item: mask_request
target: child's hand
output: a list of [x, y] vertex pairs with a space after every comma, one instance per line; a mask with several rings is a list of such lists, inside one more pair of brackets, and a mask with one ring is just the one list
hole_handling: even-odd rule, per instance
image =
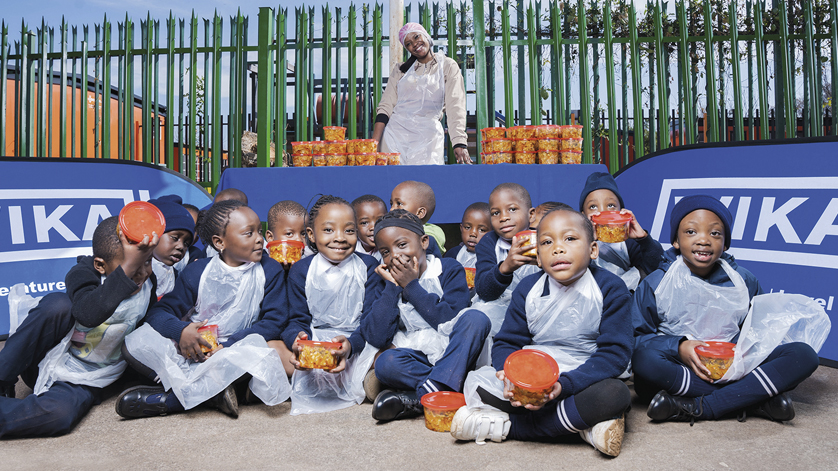
[[553, 388], [551, 392], [545, 396], [545, 402], [539, 405], [529, 404], [524, 406], [526, 409], [535, 411], [541, 409], [548, 402], [558, 397], [562, 389], [561, 384], [558, 380], [553, 386]]
[[301, 349], [298, 340], [307, 340], [308, 338], [307, 334], [301, 331], [298, 334], [291, 348], [293, 354], [288, 361], [293, 365], [295, 369], [305, 371], [309, 370], [307, 368], [301, 367], [298, 358]]
[[714, 382], [710, 377], [710, 371], [703, 364], [695, 351], [695, 347], [702, 345], [708, 345], [704, 342], [695, 340], [687, 340], [680, 343], [678, 350], [680, 359], [686, 366], [690, 367], [695, 374], [701, 379], [712, 384]]
[[123, 250], [123, 261], [121, 265], [125, 274], [130, 278], [134, 279], [136, 274], [140, 271], [152, 255], [153, 251], [159, 242], [159, 237], [156, 232], [152, 232], [152, 236], [145, 235], [142, 241], [138, 243], [134, 243], [128, 240], [124, 233], [119, 228], [118, 234]]
[[198, 329], [206, 325], [208, 321], [204, 321], [191, 323], [183, 329], [178, 344], [182, 356], [193, 361], [202, 362], [211, 356], [212, 352], [204, 353], [201, 348], [202, 345], [208, 349], [213, 347], [198, 333]]
[[627, 236], [632, 239], [642, 239], [648, 235], [646, 231], [642, 228], [633, 213], [633, 212], [627, 209], [623, 208], [620, 212], [622, 214], [629, 214], [632, 218]]
[[529, 243], [529, 237], [519, 239], [514, 236], [506, 259], [501, 264], [499, 268], [500, 272], [505, 275], [510, 275], [519, 268], [525, 265], [531, 264], [535, 264], [537, 260], [535, 256], [525, 255], [523, 254], [537, 246]]
[[415, 256], [411, 259], [404, 255], [400, 255], [393, 258], [391, 269], [391, 273], [397, 284], [403, 288], [404, 288], [411, 282], [419, 278], [419, 263]]
[[337, 342], [341, 343], [341, 347], [335, 350], [331, 350], [330, 353], [339, 357], [340, 359], [338, 365], [334, 368], [330, 370], [325, 370], [331, 373], [339, 373], [345, 370], [348, 359], [351, 355], [351, 344], [345, 336], [340, 335], [330, 340], [333, 342]]
[[385, 264], [382, 264], [376, 267], [375, 271], [381, 278], [394, 284], [398, 286], [398, 284], [390, 272]]

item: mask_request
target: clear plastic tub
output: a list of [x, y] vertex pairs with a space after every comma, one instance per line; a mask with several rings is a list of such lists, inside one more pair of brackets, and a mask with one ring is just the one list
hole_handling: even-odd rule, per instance
[[338, 154], [327, 155], [327, 166], [346, 166], [347, 160], [347, 154], [343, 153]]
[[535, 405], [543, 405], [547, 400], [547, 396], [552, 390], [559, 376], [559, 367], [555, 360], [547, 354], [541, 351], [533, 349], [523, 349], [512, 353], [507, 358], [504, 365], [505, 382], [505, 390], [512, 392], [512, 401], [517, 401], [524, 405], [530, 404]]
[[400, 165], [400, 153], [387, 153], [383, 155], [387, 156], [388, 161], [387, 165]]
[[561, 144], [560, 150], [566, 150], [581, 151], [582, 147], [583, 139], [581, 138], [564, 138], [560, 140]]
[[537, 126], [524, 125], [526, 126], [518, 126], [514, 129], [516, 129], [516, 139], [536, 139], [536, 130]]
[[465, 396], [461, 393], [446, 391], [439, 391], [423, 395], [421, 401], [424, 410], [425, 422], [426, 427], [430, 430], [440, 432], [450, 432], [451, 424], [453, 417], [460, 408], [466, 405]]
[[292, 154], [293, 164], [294, 167], [308, 167], [312, 165], [313, 156], [310, 154]]
[[346, 153], [348, 154], [352, 154], [356, 153], [355, 148], [355, 140], [347, 140], [346, 143]]
[[333, 355], [330, 351], [337, 350], [341, 347], [341, 343], [335, 342], [324, 342], [308, 340], [297, 340], [300, 349], [297, 360], [302, 368], [319, 369], [329, 370], [335, 368], [338, 364], [338, 360], [337, 355]]
[[464, 267], [466, 278], [467, 284], [469, 288], [470, 289], [474, 288], [475, 278], [476, 272], [476, 268]]
[[388, 157], [386, 153], [376, 153], [376, 157], [375, 164], [377, 166], [384, 166], [388, 165]]
[[495, 154], [495, 163], [497, 164], [506, 163], [510, 164], [514, 163], [514, 158], [515, 154], [512, 152], [499, 152]]
[[157, 207], [150, 203], [143, 201], [133, 201], [124, 206], [120, 211], [118, 218], [119, 227], [122, 232], [130, 241], [139, 242], [143, 240], [146, 234], [150, 241], [153, 237], [153, 232], [162, 237], [165, 231], [166, 223], [164, 215]]
[[498, 139], [506, 137], [507, 128], [503, 127], [493, 127], [489, 128], [482, 128], [481, 133], [482, 140]]
[[562, 138], [582, 138], [582, 133], [583, 125], [566, 125], [562, 127]]
[[520, 164], [531, 165], [536, 163], [537, 151], [517, 151], [514, 153], [515, 163]]
[[[529, 240], [525, 245], [537, 245], [537, 230], [528, 229], [520, 232], [515, 235], [517, 239], [526, 238]], [[536, 256], [536, 247], [522, 254], [525, 255], [532, 256]]]
[[297, 155], [311, 155], [312, 147], [311, 142], [291, 142], [292, 150], [292, 154]]
[[559, 151], [538, 151], [538, 164], [557, 164], [559, 161]]
[[345, 127], [331, 126], [323, 127], [323, 141], [340, 141], [345, 139], [345, 135], [346, 129]]
[[360, 139], [354, 141], [354, 152], [358, 154], [365, 153], [373, 153], [378, 152], [378, 141], [371, 139]]
[[514, 141], [510, 139], [504, 138], [500, 138], [498, 139], [493, 139], [482, 141], [482, 147], [484, 152], [509, 152], [513, 150], [514, 145]]
[[581, 164], [582, 155], [582, 151], [560, 151], [560, 160], [562, 164]]
[[551, 138], [556, 138], [556, 139], [560, 137], [561, 129], [560, 125], [540, 125], [536, 127], [536, 138], [540, 139]]
[[515, 142], [515, 152], [534, 152], [538, 150], [538, 139], [517, 139]]
[[340, 140], [334, 141], [324, 141], [324, 154], [329, 155], [346, 154], [346, 141]]
[[699, 346], [695, 347], [695, 351], [703, 365], [710, 370], [710, 378], [715, 381], [722, 378], [732, 364], [734, 357], [734, 350], [736, 345], [734, 343], [717, 341], [708, 341], [706, 346]]
[[327, 156], [324, 154], [318, 154], [312, 156], [313, 161], [313, 165], [316, 167], [320, 167], [328, 165], [327, 164]]
[[607, 243], [619, 243], [625, 241], [628, 237], [629, 228], [632, 218], [630, 214], [622, 214], [618, 211], [604, 211], [592, 217], [591, 220], [595, 224], [597, 240]]
[[356, 154], [352, 153], [348, 153], [346, 154], [347, 158], [346, 166], [355, 166], [356, 164]]
[[301, 259], [304, 248], [303, 242], [292, 240], [276, 240], [268, 243], [267, 247], [270, 257], [282, 264], [293, 264]]
[[538, 151], [560, 151], [560, 146], [561, 140], [557, 138], [544, 138], [538, 140]]
[[355, 166], [371, 166], [375, 165], [377, 156], [377, 152], [372, 152], [368, 153], [355, 153]]
[[218, 325], [211, 324], [213, 325], [206, 325], [198, 329], [199, 335], [211, 345], [210, 349], [203, 345], [201, 345], [201, 349], [203, 353], [208, 353], [217, 350], [220, 346], [217, 340], [218, 334]]
[[325, 154], [325, 142], [323, 141], [312, 141], [310, 142], [311, 146], [311, 154], [314, 155], [320, 155]]

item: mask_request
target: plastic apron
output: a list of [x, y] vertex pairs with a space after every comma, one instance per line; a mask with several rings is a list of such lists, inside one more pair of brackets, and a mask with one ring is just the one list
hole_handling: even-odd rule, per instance
[[[439, 325], [436, 329], [429, 325], [412, 304], [407, 303], [400, 299], [398, 306], [400, 314], [400, 328], [394, 336], [392, 343], [396, 348], [407, 348], [420, 351], [428, 357], [429, 362], [433, 365], [441, 358], [449, 342], [448, 334], [441, 332], [453, 327], [458, 317]], [[441, 261], [432, 255], [427, 255], [427, 268], [419, 279], [419, 284], [428, 292], [443, 297], [443, 292], [439, 278], [442, 272], [442, 266]]]
[[[173, 265], [173, 267], [177, 273], [181, 273], [185, 269], [189, 262], [190, 258], [190, 254], [187, 248], [184, 254], [182, 259]], [[158, 292], [159, 290], [159, 278], [158, 280]]]
[[29, 312], [39, 304], [43, 296], [38, 297], [34, 297], [27, 293], [27, 289], [25, 283], [17, 283], [9, 289], [8, 299], [9, 309], [10, 328], [8, 335], [12, 335], [28, 316]]
[[374, 250], [371, 252], [367, 252], [363, 245], [359, 239], [356, 244], [355, 252], [361, 254], [367, 255], [372, 257], [376, 259], [377, 261], [382, 262], [382, 258], [380, 253], [378, 250]]
[[158, 299], [164, 295], [169, 293], [174, 289], [175, 281], [175, 270], [174, 266], [169, 266], [159, 261], [155, 258], [152, 258], [152, 268], [157, 280], [157, 290], [156, 294]]
[[598, 240], [599, 252], [598, 258], [594, 262], [600, 267], [620, 277], [624, 282], [630, 291], [635, 291], [639, 283], [641, 278], [639, 270], [635, 267], [631, 267], [627, 246], [625, 242], [615, 243], [605, 243]]
[[445, 99], [444, 58], [442, 52], [434, 55], [437, 65], [437, 73], [416, 74], [415, 65], [411, 67], [397, 83], [398, 100], [386, 126], [382, 138], [382, 151], [397, 152], [401, 154], [400, 163], [404, 165], [443, 165], [444, 137], [441, 121]]
[[463, 267], [470, 268], [475, 268], [477, 259], [475, 252], [469, 252], [464, 246], [457, 254], [456, 259]]
[[146, 280], [139, 292], [123, 300], [108, 319], [98, 326], [91, 328], [83, 326], [77, 322], [61, 342], [49, 351], [39, 365], [39, 374], [34, 390], [35, 394], [39, 395], [49, 390], [56, 380], [81, 385], [103, 388], [117, 380], [126, 369], [127, 364], [122, 355], [121, 348], [126, 336], [134, 330], [138, 322], [145, 316], [153, 287], [151, 280]]
[[[359, 326], [363, 307], [367, 277], [367, 267], [359, 256], [351, 256], [336, 266], [317, 253], [311, 264], [306, 277], [305, 293], [308, 307], [312, 317], [312, 340], [329, 341], [339, 335], [350, 336]], [[365, 397], [362, 380], [371, 367], [378, 349], [367, 343], [361, 353], [350, 357], [345, 370], [336, 374], [317, 369], [294, 371], [291, 383], [291, 415], [333, 411], [362, 403]]]
[[[202, 363], [187, 360], [177, 351], [175, 342], [160, 335], [146, 323], [126, 338], [126, 347], [136, 359], [156, 372], [165, 389], [174, 392], [185, 409], [190, 409], [213, 397], [247, 372], [252, 376], [249, 385], [252, 392], [269, 406], [281, 403], [290, 396], [290, 384], [277, 352], [266, 344], [266, 340], [258, 334], [251, 334], [232, 345], [219, 350]], [[265, 274], [259, 263], [250, 263], [237, 267], [229, 267], [218, 257], [213, 257], [204, 269], [199, 284], [197, 305], [190, 311], [190, 321], [195, 322], [207, 320], [209, 324], [218, 324], [218, 340], [224, 342], [233, 334], [249, 327], [257, 320], [264, 295]]]
[[684, 336], [691, 340], [702, 340], [731, 341], [740, 331], [740, 327], [748, 311], [750, 300], [748, 289], [742, 277], [724, 260], [717, 261], [735, 286], [725, 287], [711, 284], [692, 274], [680, 254], [666, 273], [655, 291], [657, 308], [661, 321], [658, 327], [659, 335]]
[[736, 381], [747, 375], [763, 362], [778, 346], [794, 342], [802, 342], [808, 344], [817, 352], [822, 348], [831, 328], [831, 322], [823, 307], [811, 298], [797, 294], [772, 293], [755, 296], [752, 301], [752, 307], [746, 318], [734, 352], [734, 361], [720, 382]]

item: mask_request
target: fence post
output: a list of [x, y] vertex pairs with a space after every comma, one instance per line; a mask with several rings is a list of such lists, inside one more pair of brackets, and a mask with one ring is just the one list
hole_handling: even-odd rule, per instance
[[484, 43], [485, 39], [485, 28], [481, 25], [485, 25], [485, 20], [484, 5], [482, 1], [478, 1], [473, 4], [474, 10], [473, 23], [476, 27], [474, 28], [475, 34], [474, 43], [475, 65], [475, 87], [478, 92], [476, 95], [476, 125], [477, 129], [476, 144], [477, 153], [476, 157], [478, 162], [482, 151], [482, 146], [480, 138], [480, 130], [489, 126], [489, 114], [486, 94], [481, 92], [488, 89], [487, 84], [486, 69], [482, 66], [486, 60], [486, 52]]
[[276, 37], [277, 35], [276, 48], [276, 71], [275, 75], [276, 87], [275, 127], [274, 138], [276, 150], [276, 166], [284, 166], [284, 157], [286, 146], [285, 142], [287, 137], [286, 126], [286, 114], [285, 110], [287, 105], [286, 88], [286, 80], [287, 76], [286, 67], [287, 61], [286, 57], [287, 45], [287, 29], [286, 25], [287, 17], [287, 9], [279, 8], [276, 19], [277, 26]]
[[349, 121], [347, 125], [347, 139], [357, 139], [357, 64], [356, 9], [354, 4], [350, 4], [348, 15], [348, 65], [349, 69], [348, 76], [348, 107]]
[[706, 112], [708, 118], [705, 121], [705, 135], [709, 135], [705, 141], [715, 142], [719, 140], [718, 135], [717, 107], [718, 101], [717, 96], [715, 66], [715, 56], [713, 46], [713, 35], [712, 20], [713, 16], [710, 2], [705, 3], [705, 13], [704, 17], [705, 35], [704, 39], [705, 47], [705, 62], [707, 103]]
[[[611, 172], [615, 172], [620, 168], [617, 141], [616, 99], [614, 66], [613, 62], [610, 64], [606, 63], [605, 67], [606, 71], [608, 110], [608, 116], [609, 160], [608, 165]], [[607, 61], [614, 57], [613, 50], [613, 31], [611, 10], [612, 6], [611, 0], [606, 0], [604, 16], [605, 56]]]
[[635, 146], [634, 159], [638, 159], [645, 154], [644, 133], [644, 125], [642, 109], [642, 102], [641, 98], [642, 88], [640, 64], [638, 49], [637, 17], [635, 4], [631, 3], [629, 10], [629, 27], [631, 58], [632, 78], [633, 100], [633, 114], [634, 144]]
[[273, 39], [273, 9], [268, 7], [260, 7], [258, 17], [259, 26], [258, 33], [258, 67], [259, 77], [257, 87], [257, 167], [268, 167], [270, 158], [271, 126], [272, 122], [271, 109], [271, 96], [273, 79], [271, 55], [271, 43]]

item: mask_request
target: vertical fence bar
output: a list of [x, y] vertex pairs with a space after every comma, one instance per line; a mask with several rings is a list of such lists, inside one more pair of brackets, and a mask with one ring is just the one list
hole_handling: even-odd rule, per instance
[[[613, 61], [605, 64], [607, 87], [608, 130], [609, 148], [609, 160], [608, 164], [610, 172], [615, 173], [619, 168], [619, 163], [617, 133], [616, 108], [616, 100], [614, 65]], [[612, 0], [605, 0], [604, 23], [604, 32], [605, 54], [606, 61], [610, 61], [614, 57], [613, 48]]]
[[[382, 24], [383, 8], [381, 4], [376, 3], [373, 15], [373, 97], [372, 103], [377, 105], [381, 100], [383, 79], [382, 78], [382, 65], [383, 49]], [[398, 38], [390, 38], [390, 41], [394, 41]]]
[[286, 71], [287, 61], [286, 57], [287, 45], [287, 26], [286, 24], [287, 10], [280, 7], [277, 12], [276, 21], [276, 30], [275, 34], [276, 38], [275, 62], [276, 66], [275, 77], [275, 92], [276, 98], [274, 139], [276, 151], [276, 162], [277, 166], [283, 166], [287, 134], [286, 130], [287, 126], [286, 117], [287, 98], [286, 93], [286, 81], [287, 75]]
[[731, 62], [733, 83], [734, 105], [733, 110], [735, 141], [744, 141], [743, 117], [742, 82], [741, 84], [740, 64], [738, 38], [739, 33], [738, 28], [737, 12], [738, 2], [734, 0], [729, 4], [729, 14], [731, 45]]
[[514, 126], [514, 110], [512, 89], [513, 85], [511, 62], [511, 47], [510, 14], [508, 0], [504, 0], [503, 9], [501, 16], [502, 20], [502, 56], [504, 84], [504, 100], [505, 124], [508, 128]]
[[[110, 119], [111, 95], [111, 87], [110, 83], [111, 77], [110, 58], [111, 36], [111, 25], [105, 17], [103, 24], [102, 71], [103, 76], [102, 79], [103, 86], [102, 99], [102, 112], [100, 157], [105, 158], [112, 158], [110, 139], [111, 132]], [[131, 102], [133, 105], [133, 98]]]
[[347, 127], [347, 139], [357, 139], [358, 135], [357, 116], [358, 112], [357, 107], [357, 40], [356, 35], [357, 25], [356, 6], [351, 2], [348, 13], [348, 34], [347, 38], [348, 44], [348, 105], [349, 121]]
[[635, 150], [634, 155], [635, 160], [643, 156], [645, 152], [644, 124], [643, 119], [641, 93], [642, 95], [642, 88], [638, 38], [637, 25], [637, 16], [635, 4], [632, 2], [629, 7], [629, 26], [630, 48], [632, 76], [633, 102], [633, 121]]
[[718, 133], [719, 130], [717, 108], [718, 104], [715, 65], [715, 56], [713, 44], [713, 38], [714, 36], [712, 23], [713, 13], [711, 7], [710, 2], [705, 2], [705, 15], [704, 19], [705, 33], [704, 41], [705, 47], [705, 67], [707, 106], [707, 118], [705, 121], [705, 133], [709, 142], [715, 142], [719, 140]]
[[223, 20], [216, 12], [213, 18], [212, 33], [211, 70], [206, 72], [207, 77], [211, 74], [211, 121], [211, 147], [209, 155], [211, 160], [212, 188], [214, 194], [220, 180], [223, 156], [222, 137], [221, 88], [221, 62], [222, 58], [221, 51], [223, 36]]
[[[67, 72], [66, 68], [67, 60], [67, 25], [62, 16], [62, 21], [60, 29], [61, 62], [60, 63], [60, 74], [59, 111], [59, 157], [67, 157]], [[4, 109], [0, 106], [0, 112], [5, 113]], [[5, 130], [4, 126], [0, 128]], [[1, 145], [0, 149], [4, 149]]]
[[81, 43], [81, 58], [80, 71], [82, 84], [81, 87], [80, 112], [80, 149], [79, 156], [83, 158], [88, 157], [87, 146], [88, 127], [87, 123], [88, 111], [88, 44], [88, 27], [85, 25], [83, 29], [83, 39]]
[[[658, 131], [659, 149], [661, 150], [669, 148], [671, 136], [668, 116], [669, 112], [667, 87], [668, 83], [667, 63], [668, 56], [663, 41], [663, 29], [661, 5], [659, 1], [655, 3], [655, 47], [658, 76], [657, 88], [658, 92]], [[654, 84], [650, 83], [650, 87]]]
[[795, 113], [794, 92], [792, 82], [792, 77], [794, 73], [794, 67], [791, 61], [789, 50], [789, 41], [788, 20], [787, 5], [784, 0], [780, 0], [777, 6], [779, 14], [780, 41], [778, 46], [780, 49], [780, 70], [776, 74], [783, 81], [783, 97], [785, 112], [785, 138], [793, 138], [797, 136], [796, 112]]
[[[474, 51], [475, 73], [475, 89], [479, 91], [483, 91], [487, 90], [487, 82], [486, 69], [481, 65], [486, 63], [485, 32], [485, 18], [484, 5], [482, 1], [478, 1], [473, 4], [473, 21], [475, 34]], [[479, 130], [489, 126], [490, 119], [486, 94], [479, 92], [476, 95], [476, 127], [478, 131], [478, 137], [476, 138], [477, 162], [480, 163], [480, 154], [482, 151], [482, 145], [479, 135]]]
[[322, 54], [321, 58], [322, 66], [321, 90], [322, 116], [319, 124], [322, 126], [332, 126], [332, 103], [331, 99], [332, 91], [332, 81], [331, 64], [332, 60], [331, 41], [331, 24], [332, 16], [328, 4], [321, 10], [322, 18], [322, 37], [321, 41], [322, 47]]
[[174, 51], [175, 45], [175, 20], [171, 11], [166, 23], [167, 29], [166, 46], [167, 44], [166, 65], [166, 102], [165, 139], [165, 152], [166, 166], [171, 170], [175, 170], [174, 133], [174, 121], [175, 107], [174, 103], [175, 93], [175, 55]]
[[[803, 48], [804, 57], [803, 68], [805, 75], [810, 99], [806, 101], [808, 106], [809, 130], [808, 136], [822, 136], [823, 126], [819, 124], [819, 117], [823, 111], [819, 105], [819, 100], [818, 87], [815, 86], [815, 81], [820, 80], [815, 67], [813, 51], [815, 47], [811, 6], [811, 2], [803, 2], [804, 43]], [[806, 118], [804, 115], [804, 126], [806, 126]]]
[[[82, 91], [81, 95], [82, 99], [81, 103], [86, 103], [83, 99], [86, 88], [82, 88], [78, 83], [78, 78], [76, 74], [77, 59], [75, 56], [72, 60], [71, 73], [71, 77], [72, 89], [70, 97], [70, 111], [69, 113], [71, 117], [70, 122], [70, 149], [69, 153], [70, 157], [76, 157], [76, 152], [75, 148], [76, 142], [77, 119], [76, 114], [76, 87], [80, 88]], [[72, 52], [78, 52], [77, 46], [78, 30], [75, 26], [72, 29]], [[84, 106], [81, 110], [83, 111], [87, 108]], [[86, 77], [83, 82], [86, 86]], [[2, 79], [5, 84], [5, 77]]]
[[767, 99], [767, 62], [764, 38], [763, 11], [763, 5], [758, 2], [755, 6], [754, 12], [755, 36], [755, 42], [756, 54], [759, 110], [760, 126], [760, 139], [770, 139], [769, 128], [769, 115]]
[[550, 2], [550, 10], [552, 38], [551, 50], [552, 96], [552, 106], [555, 124], [565, 124], [565, 118], [567, 115], [567, 107], [568, 103], [565, 100], [565, 92], [564, 88], [565, 80], [565, 70], [563, 66], [564, 61], [562, 29], [561, 28], [561, 17], [557, 2]]
[[270, 133], [272, 121], [271, 110], [271, 98], [273, 79], [273, 68], [271, 62], [271, 54], [270, 47], [273, 36], [273, 10], [268, 7], [260, 7], [258, 18], [259, 23], [258, 38], [258, 68], [259, 72], [257, 110], [258, 117], [257, 122], [257, 167], [268, 167], [270, 156]]
[[695, 135], [695, 110], [691, 84], [691, 67], [687, 64], [690, 59], [690, 55], [688, 45], [689, 34], [687, 21], [685, 0], [681, 0], [676, 6], [678, 18], [680, 34], [680, 42], [679, 46], [683, 63], [681, 68], [682, 78], [681, 76], [684, 113], [683, 117], [686, 123], [680, 123], [685, 128], [684, 137], [686, 144], [693, 144]]
[[[151, 140], [153, 149], [152, 160], [156, 165], [163, 163], [160, 154], [160, 126], [159, 83], [159, 57], [157, 53], [152, 53], [153, 79], [153, 90], [151, 95], [152, 99], [152, 126], [150, 130], [152, 136]], [[154, 33], [154, 50], [159, 49], [159, 20], [153, 21]], [[144, 101], [148, 99], [144, 97]]]
[[531, 116], [530, 114], [531, 125], [541, 125], [541, 111], [540, 84], [538, 80], [540, 65], [540, 58], [537, 51], [536, 44], [535, 12], [532, 3], [526, 7], [527, 29], [527, 52], [529, 60], [529, 80]]
[[47, 60], [47, 52], [46, 48], [47, 38], [47, 33], [45, 24], [42, 19], [42, 24], [37, 36], [39, 60], [37, 79], [37, 85], [38, 89], [37, 94], [37, 127], [36, 131], [37, 139], [37, 157], [43, 157], [47, 156], [46, 143], [46, 137], [47, 93], [48, 83], [45, 79], [46, 73], [45, 68]]
[[580, 83], [580, 122], [583, 126], [583, 163], [592, 163], [592, 149], [591, 142], [592, 138], [591, 125], [592, 120], [591, 116], [588, 85], [588, 47], [587, 24], [585, 4], [584, 0], [578, 0], [579, 55]]
[[[184, 98], [186, 94], [184, 80], [186, 76], [185, 69], [185, 54], [182, 52], [179, 54], [178, 67], [178, 87], [179, 91], [178, 96], [178, 143], [177, 162], [178, 168], [181, 174], [189, 176], [190, 167], [188, 163], [185, 159], [188, 154], [187, 147], [188, 132], [186, 128], [187, 124], [184, 118], [187, 114], [184, 108]], [[179, 44], [181, 51], [185, 50], [185, 40], [186, 36], [185, 31], [186, 24], [184, 18], [178, 21], [179, 39]]]
[[188, 160], [188, 176], [194, 180], [199, 182], [199, 177], [197, 171], [197, 149], [196, 145], [197, 129], [197, 61], [198, 21], [193, 9], [189, 27], [190, 28], [189, 77], [189, 90], [188, 113], [187, 117], [188, 123], [188, 145], [189, 149], [186, 155]]
[[142, 119], [141, 123], [142, 127], [142, 155], [138, 156], [141, 161], [148, 163], [152, 163], [153, 154], [152, 145], [152, 106], [151, 99], [152, 72], [152, 59], [151, 54], [153, 42], [153, 21], [148, 14], [146, 19], [144, 31], [142, 58], [141, 59], [143, 67], [143, 81]]

